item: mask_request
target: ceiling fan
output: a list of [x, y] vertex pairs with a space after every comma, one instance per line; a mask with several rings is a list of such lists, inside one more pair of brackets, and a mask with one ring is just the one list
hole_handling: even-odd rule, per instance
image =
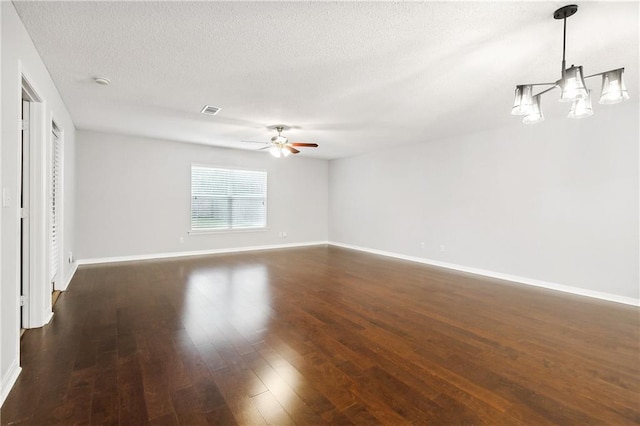
[[245, 140], [242, 142], [269, 144], [259, 150], [268, 150], [275, 157], [286, 157], [291, 154], [298, 154], [300, 151], [295, 147], [307, 147], [314, 148], [318, 147], [318, 143], [293, 142], [289, 142], [288, 138], [281, 135], [282, 132], [286, 126], [275, 126], [275, 130], [279, 133], [271, 138], [270, 142], [261, 142]]

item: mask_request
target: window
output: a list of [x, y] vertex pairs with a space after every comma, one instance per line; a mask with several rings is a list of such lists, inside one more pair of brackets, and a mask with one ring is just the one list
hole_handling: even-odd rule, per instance
[[215, 168], [206, 166], [199, 166], [193, 165], [191, 170], [192, 174], [191, 185], [191, 229], [195, 231], [202, 230], [248, 229], [266, 227], [267, 172]]

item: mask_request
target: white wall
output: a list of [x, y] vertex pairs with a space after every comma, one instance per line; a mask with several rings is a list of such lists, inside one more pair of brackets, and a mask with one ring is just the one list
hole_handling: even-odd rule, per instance
[[531, 126], [523, 125], [408, 146], [330, 162], [330, 186], [329, 241], [505, 274], [634, 299], [640, 299], [639, 279], [639, 113], [637, 93], [634, 100], [618, 105], [595, 105], [595, 115], [582, 120], [558, 119]]
[[[300, 156], [276, 159], [266, 153], [226, 149], [162, 140], [85, 131], [77, 131], [77, 256], [79, 260], [143, 255], [323, 241], [327, 241], [328, 176], [328, 162]], [[190, 235], [190, 168], [192, 163], [268, 171], [268, 231], [242, 231], [197, 235]], [[286, 240], [277, 236], [282, 230], [288, 234]], [[184, 237], [184, 243], [179, 242], [180, 237]]]
[[[64, 188], [63, 192], [65, 219], [73, 218], [73, 184], [74, 178], [73, 155], [75, 135], [74, 126], [61, 98], [29, 36], [21, 22], [11, 2], [0, 2], [1, 13], [1, 87], [2, 95], [1, 112], [0, 183], [7, 196], [11, 199], [7, 206], [2, 207], [0, 227], [1, 240], [0, 249], [1, 272], [0, 277], [0, 340], [2, 344], [0, 352], [0, 403], [4, 399], [19, 371], [19, 309], [20, 228], [19, 209], [21, 138], [20, 122], [21, 112], [21, 84], [22, 76], [26, 77], [43, 101], [38, 107], [39, 121], [34, 125], [40, 130], [34, 140], [34, 151], [35, 167], [32, 175], [35, 180], [34, 203], [31, 207], [30, 220], [37, 229], [37, 243], [34, 247], [37, 256], [33, 264], [38, 266], [33, 278], [38, 291], [30, 295], [34, 322], [31, 326], [42, 326], [50, 317], [51, 313], [49, 284], [46, 278], [48, 265], [48, 247], [46, 235], [48, 231], [47, 212], [47, 187], [48, 147], [51, 131], [51, 121], [55, 120], [64, 133], [65, 155], [70, 157], [72, 161], [65, 161], [63, 172]], [[62, 232], [62, 244], [65, 251], [73, 249], [73, 235], [72, 228], [66, 220]], [[70, 276], [71, 265], [65, 264], [63, 270], [64, 280]]]

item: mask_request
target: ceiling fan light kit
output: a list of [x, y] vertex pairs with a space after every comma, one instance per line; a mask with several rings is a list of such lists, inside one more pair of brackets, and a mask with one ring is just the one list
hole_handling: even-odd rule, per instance
[[290, 155], [291, 153], [290, 151], [283, 147], [275, 146], [271, 146], [273, 147], [270, 147], [269, 151], [271, 155], [277, 158], [286, 157]]
[[[563, 42], [562, 74], [560, 79], [553, 83], [538, 83], [517, 85], [515, 91], [515, 100], [512, 109], [512, 115], [523, 115], [523, 123], [528, 124], [538, 123], [545, 120], [540, 104], [541, 96], [557, 87], [561, 90], [559, 102], [572, 102], [568, 118], [584, 118], [593, 114], [591, 98], [591, 91], [586, 87], [585, 80], [597, 76], [602, 76], [602, 84], [600, 104], [614, 104], [630, 99], [623, 78], [624, 68], [616, 69], [587, 76], [584, 76], [582, 66], [571, 65], [568, 69], [565, 61], [566, 45], [566, 19], [578, 11], [578, 5], [568, 5], [554, 11], [554, 19], [562, 19], [564, 23]], [[534, 95], [534, 86], [551, 86]]]
[[292, 154], [297, 154], [301, 152], [295, 147], [302, 147], [315, 148], [319, 145], [315, 143], [297, 142], [289, 142], [288, 138], [280, 134], [287, 127], [283, 125], [278, 125], [273, 127], [278, 133], [278, 135], [271, 138], [270, 142], [263, 142], [244, 140], [243, 142], [267, 144], [267, 146], [259, 150], [268, 150], [272, 156], [277, 158], [286, 157]]
[[292, 152], [287, 148], [286, 144], [288, 143], [288, 138], [281, 136], [281, 132], [284, 130], [284, 126], [277, 126], [276, 129], [278, 135], [271, 138], [271, 142], [273, 146], [269, 150], [270, 154], [277, 158], [285, 157], [289, 156]]

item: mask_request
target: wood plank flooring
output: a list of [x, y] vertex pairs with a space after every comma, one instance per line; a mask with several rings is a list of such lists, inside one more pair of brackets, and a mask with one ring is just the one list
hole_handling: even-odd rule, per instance
[[22, 373], [0, 412], [1, 424], [48, 425], [94, 424], [99, 425], [201, 425], [439, 424], [574, 425], [597, 424], [640, 424], [640, 320], [638, 308], [470, 275], [334, 247], [314, 247], [81, 267], [58, 301], [52, 323], [40, 329], [28, 330], [22, 338]]

